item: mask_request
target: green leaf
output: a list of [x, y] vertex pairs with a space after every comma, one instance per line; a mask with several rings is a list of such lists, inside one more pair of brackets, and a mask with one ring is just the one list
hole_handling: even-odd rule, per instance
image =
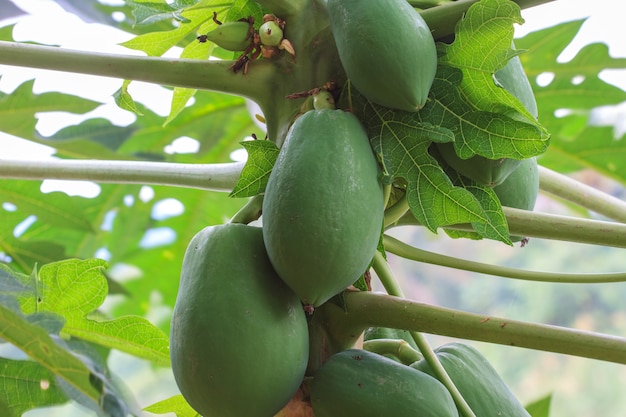
[[20, 360], [11, 360], [0, 357], [0, 383], [3, 387], [0, 391], [0, 404], [7, 406], [11, 413], [7, 414], [0, 405], [0, 416], [20, 416], [25, 412], [35, 408], [65, 403], [69, 400], [61, 388], [57, 385], [54, 374], [37, 362]]
[[91, 223], [77, 208], [75, 204], [75, 199], [62, 192], [53, 192], [45, 195], [45, 200], [40, 190], [40, 183], [30, 181], [8, 182], [0, 182], [0, 200], [4, 202], [8, 202], [13, 204], [24, 213], [36, 216], [43, 222], [62, 228], [67, 228], [89, 233], [93, 232], [93, 228]]
[[461, 159], [467, 159], [477, 154], [491, 159], [508, 158], [522, 159], [541, 154], [547, 149], [549, 137], [548, 133], [518, 99], [495, 82], [494, 73], [506, 65], [508, 60], [521, 52], [512, 49], [514, 23], [523, 24], [518, 4], [508, 0], [483, 0], [472, 5], [455, 29], [455, 37], [452, 44], [439, 44], [439, 69], [431, 93], [433, 100], [421, 114], [426, 120], [445, 119], [442, 124], [455, 132], [455, 150]]
[[0, 93], [0, 130], [13, 135], [25, 138], [32, 138], [35, 131], [35, 126], [37, 122], [36, 113], [56, 111], [64, 111], [72, 113], [83, 114], [95, 109], [101, 103], [78, 97], [55, 92], [48, 92], [35, 95], [32, 91], [34, 80], [30, 80], [23, 83], [15, 89], [12, 93], [8, 94]]
[[[200, 28], [203, 24], [207, 23], [215, 25], [212, 21], [213, 14], [209, 7], [216, 3], [213, 7], [221, 7], [224, 11], [224, 3], [219, 3], [214, 0], [202, 0], [192, 7], [186, 2], [173, 3], [173, 8], [164, 2], [152, 3], [145, 3], [135, 9], [136, 18], [141, 19], [142, 22], [152, 23], [162, 19], [174, 17], [182, 23], [173, 30], [141, 34], [127, 41], [120, 44], [125, 47], [145, 52], [150, 56], [160, 56], [186, 39], [195, 39], [195, 32], [199, 30], [206, 31], [206, 27]], [[135, 1], [134, 3], [144, 3]]]
[[529, 414], [533, 417], [550, 417], [550, 409], [552, 397], [552, 393], [548, 395], [533, 402], [529, 404], [525, 407]]
[[135, 128], [131, 126], [124, 127], [113, 125], [108, 119], [100, 118], [95, 118], [86, 120], [80, 124], [66, 127], [61, 129], [41, 142], [47, 144], [46, 145], [64, 149], [64, 153], [68, 153], [70, 147], [82, 148], [81, 155], [88, 153], [82, 149], [87, 148], [93, 149], [93, 154], [98, 156], [102, 159], [107, 156], [119, 159], [114, 152], [133, 135]]
[[26, 292], [30, 289], [24, 284], [24, 280], [23, 276], [22, 279], [18, 278], [19, 275], [5, 264], [0, 263], [0, 294], [14, 294]]
[[256, 140], [252, 141], [246, 141], [241, 143], [248, 153], [248, 158], [237, 183], [230, 195], [232, 197], [250, 197], [264, 192], [266, 186], [271, 172], [279, 153], [279, 149], [274, 142], [266, 140]]
[[524, 116], [526, 123], [536, 124], [536, 120], [526, 109], [522, 103], [506, 90], [496, 85], [494, 78], [495, 72], [505, 66], [508, 60], [521, 52], [512, 49], [514, 25], [523, 23], [519, 6], [514, 2], [507, 0], [482, 0], [470, 7], [464, 17], [455, 28], [455, 39], [451, 45], [439, 44], [441, 54], [440, 63], [462, 69], [463, 73], [463, 79], [460, 88], [463, 94], [478, 110], [496, 113], [506, 113], [507, 106]]
[[104, 301], [108, 290], [105, 276], [101, 272], [107, 266], [105, 261], [93, 259], [83, 261], [70, 260], [44, 265], [38, 273], [36, 291], [27, 297], [21, 296], [22, 309], [27, 313], [38, 312], [51, 312], [62, 316], [66, 322], [61, 334], [69, 335], [104, 346], [117, 349], [162, 365], [169, 365], [169, 341], [167, 336], [143, 317], [133, 316], [126, 316], [110, 320], [96, 319], [92, 314]]
[[174, 413], [178, 417], [201, 417], [187, 402], [182, 395], [177, 395], [161, 401], [144, 408], [144, 411], [156, 414], [161, 414]]
[[115, 92], [113, 96], [117, 105], [121, 108], [132, 112], [142, 117], [143, 113], [138, 109], [137, 105], [128, 91], [128, 87], [131, 81], [132, 80], [124, 80], [122, 86]]
[[415, 117], [421, 122], [437, 124], [448, 129], [454, 133], [454, 141], [456, 153], [465, 160], [477, 154], [492, 159], [507, 158], [522, 159], [541, 154], [547, 149], [549, 138], [543, 135], [541, 130], [535, 126], [512, 118], [504, 114], [478, 110], [466, 99], [460, 86], [463, 78], [461, 70], [440, 64], [430, 94], [431, 98], [420, 112], [416, 113]]
[[416, 120], [413, 113], [399, 112], [377, 106], [368, 102], [363, 109], [363, 117], [374, 151], [379, 155], [386, 175], [403, 178], [408, 182], [406, 194], [411, 211], [421, 223], [434, 233], [438, 227], [453, 224], [489, 221], [479, 203], [469, 191], [453, 185], [435, 159], [429, 154], [428, 149], [432, 142], [450, 142], [453, 138], [452, 133], [447, 129]]
[[20, 311], [7, 305], [7, 300], [3, 298], [0, 302], [0, 337], [20, 349], [32, 359], [48, 370], [52, 374], [56, 376], [58, 382], [62, 382], [77, 393], [79, 393], [96, 407], [100, 402], [101, 393], [92, 383], [92, 373], [82, 361], [53, 340], [51, 336], [41, 327], [30, 323]]
[[[621, 138], [616, 138], [612, 126], [602, 126], [594, 122], [594, 112], [597, 107], [614, 105], [626, 101], [626, 92], [602, 80], [599, 74], [606, 69], [626, 69], [626, 58], [614, 58], [610, 56], [606, 44], [595, 43], [584, 46], [569, 62], [559, 62], [558, 58], [578, 33], [584, 20], [563, 23], [546, 29], [531, 33], [515, 41], [519, 47], [530, 49], [528, 53], [523, 54], [520, 58], [531, 82], [539, 108], [539, 118], [552, 135], [550, 148], [540, 159], [541, 164], [561, 172], [569, 172], [588, 167], [626, 184], [626, 167], [623, 163], [626, 153], [626, 141]], [[542, 74], [552, 75], [553, 79], [547, 84], [538, 84], [537, 77]], [[564, 113], [563, 118], [555, 115], [556, 110]]]

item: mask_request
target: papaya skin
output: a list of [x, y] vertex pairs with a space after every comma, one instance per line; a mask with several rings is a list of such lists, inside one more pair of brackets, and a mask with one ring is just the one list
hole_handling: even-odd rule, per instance
[[376, 250], [382, 228], [384, 206], [380, 171], [364, 129], [354, 115], [340, 110], [323, 109], [310, 111], [297, 118], [287, 136], [269, 178], [263, 203], [263, 235], [269, 258], [278, 274], [305, 304], [317, 307], [352, 284], [365, 272]]
[[183, 396], [198, 413], [205, 416], [236, 417], [251, 417], [272, 416], [281, 410], [297, 391], [303, 379], [308, 357], [308, 332], [305, 314], [297, 297], [279, 278], [271, 266], [264, 249], [261, 229], [240, 224], [228, 224], [204, 228], [190, 242], [183, 261], [180, 286], [171, 322], [170, 351], [172, 367], [176, 382]]
[[458, 412], [448, 391], [438, 380], [431, 376], [377, 354], [357, 349], [350, 349], [334, 355], [314, 374], [311, 386], [311, 401], [315, 417], [377, 417], [382, 416], [405, 417], [458, 417]]
[[437, 59], [436, 46], [430, 30], [421, 15], [404, 0], [370, 1], [365, 8], [362, 0], [328, 0], [327, 7], [331, 28], [343, 67], [349, 79], [356, 89], [374, 103], [391, 108], [413, 112], [417, 111], [423, 107], [426, 101], [436, 73]]
[[[452, 380], [477, 417], [531, 417], [492, 366], [480, 352], [472, 346], [456, 342], [441, 346], [435, 350], [437, 357]], [[412, 368], [425, 372], [430, 375], [435, 374], [423, 359], [411, 365]]]
[[539, 189], [539, 177], [538, 166], [536, 158], [530, 158], [521, 161], [521, 163], [517, 169], [509, 175], [505, 181], [493, 189], [500, 201], [501, 205], [514, 208], [531, 211], [534, 209]]

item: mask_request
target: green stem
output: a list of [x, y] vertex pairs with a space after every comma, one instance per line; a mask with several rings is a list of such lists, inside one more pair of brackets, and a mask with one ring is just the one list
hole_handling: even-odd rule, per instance
[[[454, 29], [457, 23], [463, 16], [470, 6], [480, 0], [456, 0], [458, 1], [449, 2], [440, 6], [429, 8], [420, 13], [428, 25], [435, 39], [439, 39], [454, 34]], [[555, 1], [553, 0], [515, 0], [516, 3], [523, 9]]]
[[199, 164], [191, 164], [156, 162], [130, 161], [76, 160], [39, 160], [33, 161], [11, 160], [0, 160], [0, 178], [40, 180], [49, 179], [93, 181], [107, 183], [124, 183], [162, 185], [194, 188], [226, 192], [230, 192], [234, 187], [245, 163]]
[[409, 206], [408, 201], [405, 194], [392, 206], [385, 211], [384, 216], [384, 227], [386, 228], [394, 224], [406, 214], [409, 210]]
[[[626, 248], [626, 225], [619, 223], [579, 218], [543, 213], [534, 212], [506, 207], [502, 207], [509, 226], [510, 235], [541, 238], [622, 248]], [[396, 222], [393, 226], [412, 225], [421, 225], [410, 212]], [[451, 230], [474, 231], [470, 224], [460, 224], [444, 227]]]
[[[406, 329], [409, 330], [418, 348], [426, 361], [442, 384], [447, 388], [451, 395], [461, 414], [465, 417], [476, 417], [475, 415], [443, 367], [424, 335], [413, 329]], [[373, 263], [373, 267], [378, 277], [389, 295], [399, 297], [404, 297], [403, 292], [389, 265], [381, 253], [377, 251], [374, 257]], [[392, 326], [381, 326], [385, 327], [400, 328]]]
[[624, 223], [626, 223], [626, 202], [576, 180], [572, 178], [539, 165], [540, 189], [555, 196], [559, 197], [614, 220]]
[[617, 363], [626, 364], [626, 338], [549, 325], [512, 320], [482, 315], [420, 303], [402, 298], [368, 292], [351, 292], [344, 295], [344, 303], [347, 313], [344, 318], [354, 326], [373, 327], [387, 327], [428, 333], [452, 337], [533, 349], [583, 357]]
[[248, 201], [233, 217], [230, 221], [230, 223], [236, 223], [247, 224], [258, 219], [261, 216], [263, 200], [264, 195], [256, 195], [248, 200]]
[[505, 267], [466, 260], [439, 254], [423, 250], [409, 245], [385, 234], [384, 239], [385, 250], [405, 259], [457, 269], [502, 277], [531, 281], [565, 283], [607, 283], [622, 282], [626, 281], [626, 273], [584, 274], [554, 273], [523, 270]]
[[270, 95], [271, 80], [275, 71], [274, 66], [266, 60], [253, 61], [246, 75], [229, 70], [230, 61], [216, 61], [185, 59], [175, 59], [156, 57], [143, 57], [72, 50], [52, 47], [0, 41], [0, 64], [70, 72], [142, 81], [178, 87], [209, 90], [246, 97], [258, 103], [262, 109], [272, 105], [267, 99]]
[[407, 342], [405, 340], [397, 339], [376, 339], [363, 342], [363, 349], [369, 351], [382, 355], [390, 355], [398, 358], [400, 362], [408, 366], [409, 365], [422, 359], [422, 355]]

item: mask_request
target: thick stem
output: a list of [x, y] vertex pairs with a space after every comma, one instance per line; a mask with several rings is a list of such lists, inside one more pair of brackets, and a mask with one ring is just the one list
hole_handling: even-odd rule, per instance
[[71, 72], [142, 81], [172, 86], [209, 90], [246, 97], [256, 102], [263, 108], [269, 106], [270, 84], [275, 68], [270, 62], [263, 60], [252, 62], [246, 75], [229, 70], [230, 61], [216, 61], [184, 59], [172, 59], [156, 57], [143, 57], [62, 49], [62, 48], [0, 41], [0, 64]]
[[387, 252], [392, 253], [403, 258], [415, 261], [463, 270], [502, 277], [531, 281], [565, 283], [607, 283], [622, 282], [626, 281], [626, 273], [584, 274], [555, 273], [524, 270], [477, 262], [439, 254], [423, 250], [416, 248], [385, 234], [384, 239], [384, 245]]
[[[534, 212], [507, 207], [502, 208], [508, 223], [510, 234], [514, 236], [522, 236], [591, 244], [626, 248], [626, 225], [618, 223]], [[410, 212], [408, 213], [393, 226], [410, 225], [421, 225]], [[451, 230], [474, 231], [470, 224], [460, 224], [444, 227]]]
[[[458, 1], [449, 2], [440, 6], [429, 8], [420, 12], [422, 16], [428, 25], [435, 39], [439, 39], [454, 34], [454, 29], [457, 23], [463, 16], [470, 6], [480, 0], [456, 0]], [[516, 3], [523, 9], [532, 7], [553, 1], [555, 0], [515, 0]]]
[[344, 295], [346, 312], [345, 318], [355, 326], [359, 325], [367, 327], [388, 327], [453, 337], [565, 354], [617, 363], [626, 364], [626, 338], [549, 325], [526, 322], [482, 315], [420, 303], [402, 298], [368, 292], [351, 292]]
[[614, 220], [624, 223], [626, 223], [626, 202], [578, 181], [572, 178], [539, 165], [540, 186], [541, 190], [559, 197]]
[[245, 163], [197, 164], [131, 161], [71, 160], [30, 161], [12, 160], [0, 160], [0, 178], [40, 180], [49, 179], [93, 181], [107, 183], [123, 183], [163, 185], [194, 188], [226, 192], [232, 191]]

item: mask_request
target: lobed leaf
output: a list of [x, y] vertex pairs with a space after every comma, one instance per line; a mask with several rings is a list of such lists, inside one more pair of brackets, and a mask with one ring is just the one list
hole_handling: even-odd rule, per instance
[[[576, 20], [528, 34], [522, 38], [516, 40], [517, 45], [530, 51], [520, 57], [530, 80], [538, 103], [539, 117], [543, 124], [552, 134], [550, 149], [541, 158], [541, 164], [561, 172], [590, 168], [626, 184], [626, 167], [623, 163], [626, 153], [626, 145], [625, 136], [617, 137], [611, 125], [600, 125], [595, 119], [598, 109], [605, 106], [617, 105], [626, 101], [626, 92], [604, 81], [600, 76], [601, 72], [606, 69], [626, 69], [626, 58], [611, 58], [606, 44], [596, 43], [586, 45], [568, 62], [560, 62], [558, 58], [578, 33], [584, 21]], [[541, 74], [553, 78], [547, 83], [538, 84], [538, 78]]]
[[20, 349], [32, 359], [58, 378], [57, 382], [62, 381], [92, 403], [96, 405], [100, 403], [101, 392], [92, 384], [92, 374], [88, 367], [78, 358], [53, 340], [46, 330], [36, 324], [31, 324], [21, 312], [17, 306], [11, 306], [7, 300], [3, 299], [0, 303], [0, 337]]
[[135, 316], [126, 316], [109, 320], [97, 319], [91, 315], [104, 301], [108, 292], [106, 279], [101, 270], [107, 265], [105, 261], [93, 259], [83, 261], [70, 260], [44, 265], [37, 274], [35, 290], [26, 296], [20, 296], [22, 310], [27, 313], [40, 312], [49, 312], [57, 314], [66, 320], [61, 334], [73, 336], [110, 348], [114, 348], [154, 362], [163, 365], [169, 365], [169, 340], [167, 336], [143, 317]]

